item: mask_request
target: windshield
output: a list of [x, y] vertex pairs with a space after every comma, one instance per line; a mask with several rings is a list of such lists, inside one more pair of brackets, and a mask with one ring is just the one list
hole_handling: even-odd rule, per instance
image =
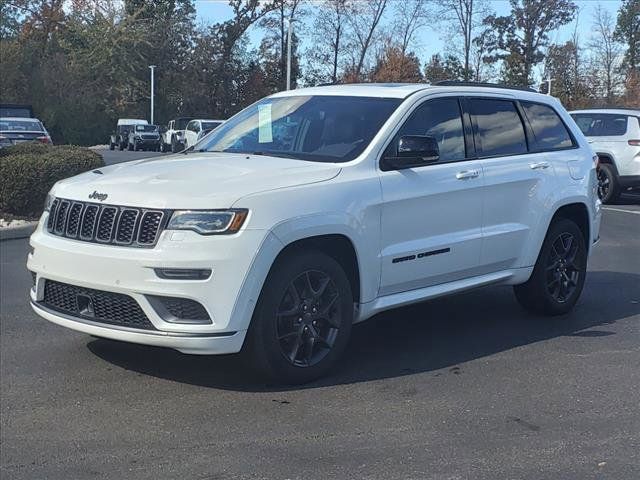
[[18, 120], [0, 119], [0, 131], [33, 131], [40, 132], [44, 130], [40, 122], [36, 120]]
[[383, 124], [400, 103], [402, 99], [337, 96], [291, 96], [276, 98], [267, 98], [247, 108], [215, 130], [200, 143], [194, 146], [194, 150], [218, 152], [261, 154], [323, 162], [345, 162], [356, 158], [368, 145]]
[[153, 125], [136, 125], [135, 129], [139, 132], [154, 132], [157, 130], [157, 126]]

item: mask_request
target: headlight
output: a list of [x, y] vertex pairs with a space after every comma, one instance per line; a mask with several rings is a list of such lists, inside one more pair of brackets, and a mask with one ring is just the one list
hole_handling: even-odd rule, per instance
[[242, 226], [248, 214], [248, 210], [244, 209], [235, 209], [231, 210], [194, 211], [186, 210], [180, 210], [174, 212], [166, 228], [169, 230], [191, 230], [203, 235], [218, 234], [229, 234], [236, 233]]
[[48, 193], [45, 199], [44, 206], [44, 211], [48, 212], [49, 210], [50, 212], [51, 205], [52, 205], [55, 198], [51, 193]]

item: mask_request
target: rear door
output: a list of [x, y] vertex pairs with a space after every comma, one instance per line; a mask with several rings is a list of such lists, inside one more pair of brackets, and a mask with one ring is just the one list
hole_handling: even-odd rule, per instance
[[483, 238], [481, 258], [481, 270], [486, 273], [521, 267], [525, 252], [532, 236], [546, 212], [547, 201], [553, 197], [555, 181], [553, 165], [545, 153], [540, 152], [530, 153], [527, 135], [528, 126], [518, 103], [512, 98], [506, 97], [467, 97], [467, 103], [473, 124], [475, 144], [484, 174], [483, 211]]
[[474, 154], [467, 141], [470, 137], [470, 122], [464, 121], [458, 97], [451, 96], [426, 100], [413, 111], [386, 148], [385, 155], [394, 156], [400, 137], [406, 135], [429, 135], [437, 140], [440, 153], [439, 161], [428, 165], [402, 170], [380, 171], [383, 200], [381, 212], [382, 269], [380, 295], [386, 295], [453, 281], [476, 275], [479, 263], [482, 238], [481, 214], [482, 210], [482, 172], [478, 161], [473, 159]]

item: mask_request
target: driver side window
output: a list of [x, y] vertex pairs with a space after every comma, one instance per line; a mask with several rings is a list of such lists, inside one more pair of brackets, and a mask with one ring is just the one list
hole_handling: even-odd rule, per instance
[[464, 160], [466, 155], [463, 123], [458, 99], [454, 97], [445, 97], [426, 101], [415, 110], [396, 135], [393, 141], [387, 149], [387, 154], [394, 155], [397, 148], [399, 138], [406, 135], [432, 136], [437, 141], [440, 155], [439, 162], [448, 162]]

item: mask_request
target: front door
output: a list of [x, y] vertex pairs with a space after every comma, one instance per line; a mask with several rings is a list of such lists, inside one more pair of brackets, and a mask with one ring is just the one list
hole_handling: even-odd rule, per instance
[[380, 295], [386, 295], [448, 282], [475, 275], [479, 264], [482, 239], [482, 190], [483, 182], [481, 165], [467, 152], [460, 103], [457, 97], [442, 97], [428, 100], [418, 106], [401, 128], [385, 151], [385, 155], [392, 155], [397, 149], [399, 137], [406, 135], [429, 135], [437, 140], [440, 153], [439, 161], [425, 166], [395, 171], [380, 171], [383, 202], [381, 209], [381, 255], [382, 265]]

